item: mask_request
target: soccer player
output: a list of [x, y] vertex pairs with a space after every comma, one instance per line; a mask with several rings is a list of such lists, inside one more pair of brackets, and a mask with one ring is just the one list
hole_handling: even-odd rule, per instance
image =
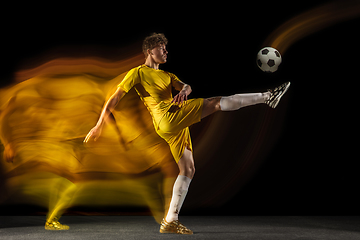
[[[143, 51], [146, 59], [144, 64], [130, 70], [124, 78], [119, 84], [116, 91], [108, 100], [104, 106], [96, 126], [90, 130], [84, 141], [87, 142], [91, 139], [95, 141], [99, 138], [105, 121], [115, 107], [124, 96], [128, 92], [134, 87], [142, 100], [151, 114], [155, 130], [159, 136], [163, 138], [169, 145], [172, 154], [179, 167], [179, 174], [174, 184], [172, 196], [169, 208], [166, 215], [161, 223], [160, 229], [160, 233], [192, 234], [193, 232], [179, 222], [178, 216], [186, 195], [190, 184], [195, 172], [192, 144], [190, 139], [189, 126], [198, 122], [202, 119], [218, 111], [232, 111], [237, 110], [243, 107], [264, 103], [273, 108], [277, 106], [281, 98], [290, 86], [290, 82], [285, 83], [275, 89], [260, 93], [243, 94], [239, 94], [223, 97], [216, 97], [204, 99], [187, 99], [192, 91], [190, 85], [186, 84], [173, 74], [159, 69], [159, 65], [166, 63], [168, 53], [166, 49], [167, 40], [163, 33], [155, 33], [145, 38], [143, 45]], [[172, 86], [179, 92], [176, 96], [172, 97]]]

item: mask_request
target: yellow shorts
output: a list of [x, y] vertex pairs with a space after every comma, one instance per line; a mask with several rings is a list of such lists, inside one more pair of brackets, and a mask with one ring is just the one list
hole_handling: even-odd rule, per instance
[[169, 145], [173, 156], [177, 164], [184, 152], [185, 148], [187, 148], [193, 152], [192, 145], [190, 135], [189, 126], [196, 123], [201, 121], [201, 117], [203, 106], [203, 99], [199, 98], [200, 99], [192, 99], [185, 102], [181, 105], [173, 105], [164, 116], [160, 122], [157, 131], [158, 135], [164, 139]]

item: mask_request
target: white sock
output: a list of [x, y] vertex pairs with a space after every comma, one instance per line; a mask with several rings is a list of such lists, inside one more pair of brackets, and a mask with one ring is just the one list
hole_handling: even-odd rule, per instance
[[178, 220], [178, 215], [182, 206], [188, 190], [191, 180], [191, 179], [185, 176], [179, 175], [178, 176], [173, 187], [173, 192], [172, 197], [167, 215], [165, 220], [170, 223], [170, 222]]
[[242, 107], [244, 107], [261, 103], [264, 103], [267, 98], [268, 98], [269, 94], [268, 92], [264, 93], [260, 93], [240, 94], [236, 94], [231, 96], [223, 97], [220, 100], [220, 106], [222, 111], [232, 111], [240, 109]]

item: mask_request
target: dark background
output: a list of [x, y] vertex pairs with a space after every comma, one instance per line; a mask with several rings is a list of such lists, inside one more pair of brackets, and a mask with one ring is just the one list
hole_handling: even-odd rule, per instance
[[[281, 24], [300, 13], [318, 6], [321, 2], [274, 2], [251, 1], [231, 4], [221, 3], [194, 6], [183, 3], [158, 3], [128, 7], [126, 3], [103, 6], [77, 6], [71, 5], [54, 7], [38, 6], [8, 7], [9, 15], [2, 20], [1, 55], [1, 85], [10, 84], [14, 71], [34, 67], [51, 59], [72, 54], [56, 51], [61, 48], [72, 49], [78, 56], [98, 55], [114, 57], [111, 50], [136, 43], [152, 32], [163, 32], [169, 40], [169, 59], [162, 68], [178, 75], [183, 81], [189, 83], [193, 89], [192, 97], [207, 97], [263, 90], [273, 87], [289, 79], [293, 84], [277, 110], [281, 115], [281, 126], [276, 129], [278, 134], [260, 165], [230, 200], [220, 206], [213, 206], [197, 209], [185, 209], [183, 214], [302, 215], [359, 215], [358, 177], [358, 94], [357, 85], [360, 55], [359, 18], [338, 23], [301, 39], [290, 47], [283, 56], [283, 62], [277, 72], [272, 74], [263, 73], [256, 67], [255, 58], [267, 36]], [[220, 151], [217, 161], [210, 164], [228, 164], [231, 168], [231, 161], [236, 161], [236, 156], [225, 162]], [[234, 143], [242, 137], [233, 134], [228, 143]], [[229, 112], [228, 117], [236, 117]], [[214, 175], [215, 179], [223, 176]]]

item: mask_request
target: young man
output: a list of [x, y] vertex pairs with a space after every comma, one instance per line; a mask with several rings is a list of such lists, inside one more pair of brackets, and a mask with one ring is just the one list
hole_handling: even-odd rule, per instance
[[[168, 53], [166, 49], [167, 40], [163, 34], [158, 34], [154, 33], [146, 38], [143, 43], [143, 50], [146, 60], [144, 64], [129, 71], [114, 93], [105, 104], [99, 119], [95, 127], [89, 132], [84, 141], [87, 142], [91, 139], [95, 141], [100, 136], [105, 120], [123, 97], [130, 89], [134, 87], [151, 114], [156, 132], [169, 144], [173, 156], [179, 167], [179, 174], [174, 184], [171, 202], [167, 214], [161, 223], [160, 230], [161, 233], [193, 234], [193, 232], [187, 228], [178, 221], [178, 216], [188, 190], [191, 181], [194, 175], [195, 171], [191, 139], [190, 140], [189, 126], [200, 121], [203, 118], [217, 111], [231, 111], [240, 109], [242, 107], [263, 103], [275, 108], [283, 95], [290, 86], [290, 82], [284, 84], [274, 89], [262, 93], [240, 94], [224, 97], [216, 97], [205, 99], [192, 99], [188, 100], [188, 96], [192, 91], [191, 87], [178, 79], [174, 74], [160, 70], [158, 65], [166, 63]], [[172, 98], [172, 87], [180, 92]]]

